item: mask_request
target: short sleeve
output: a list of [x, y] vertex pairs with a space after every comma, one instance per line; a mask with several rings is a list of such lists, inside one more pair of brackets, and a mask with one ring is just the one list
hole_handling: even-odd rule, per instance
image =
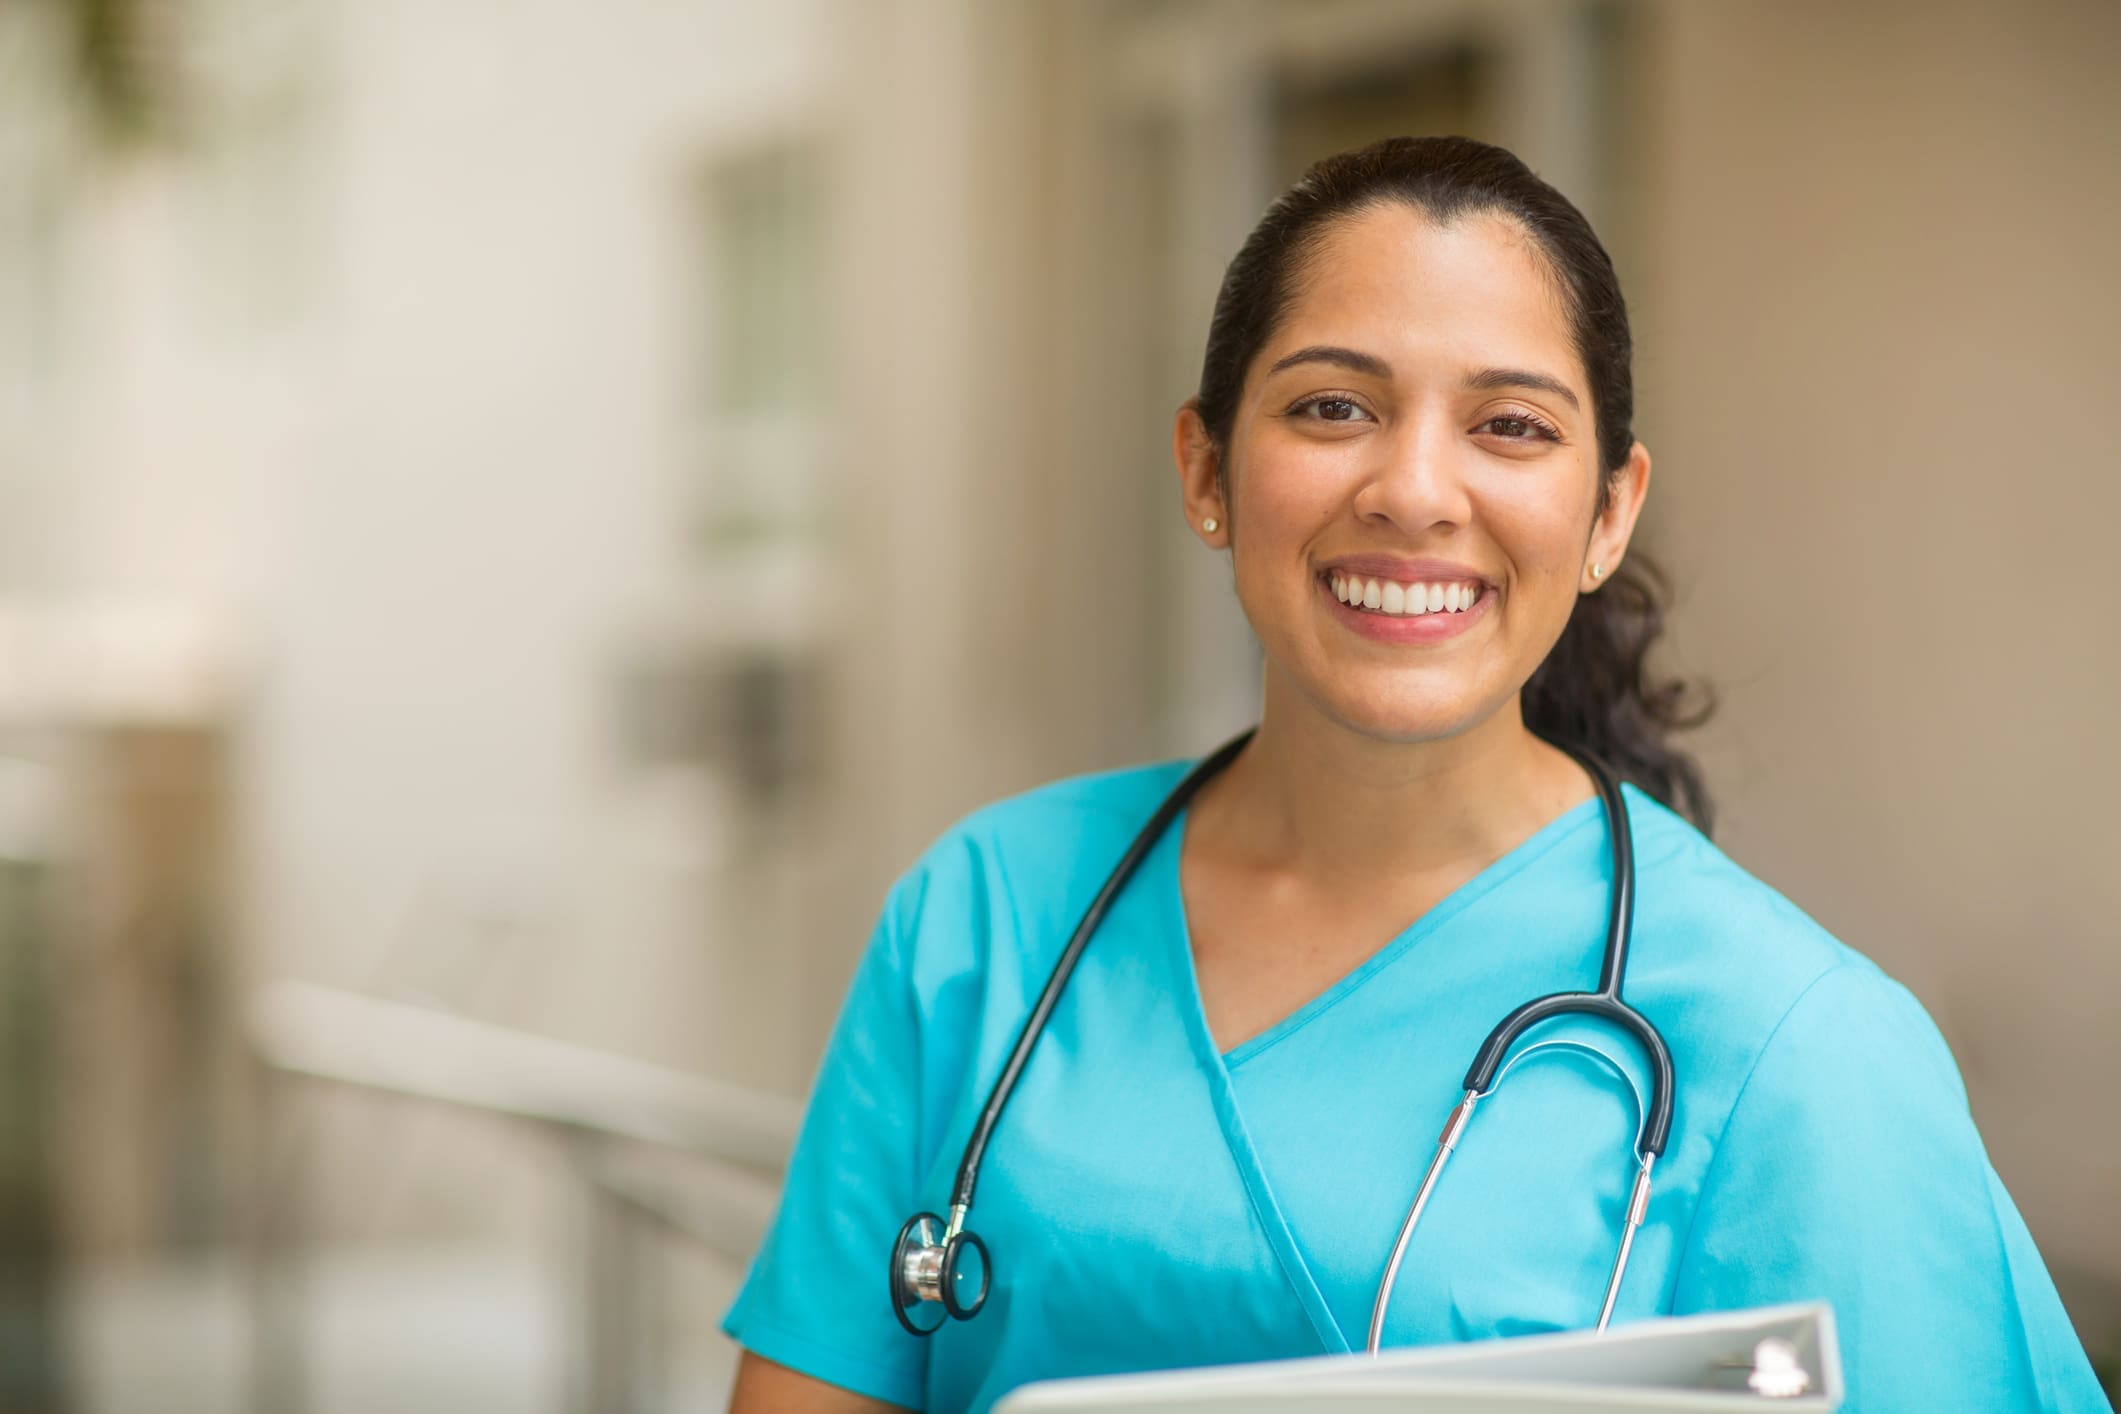
[[790, 1161], [777, 1214], [721, 1327], [743, 1347], [772, 1361], [857, 1393], [917, 1409], [925, 1401], [924, 1343], [909, 1337], [890, 1312], [885, 1274], [891, 1237], [915, 1208], [920, 1096], [918, 1015], [896, 924], [904, 884], [888, 903], [853, 978], [823, 1059]]
[[1681, 1253], [1673, 1309], [1681, 1313], [1825, 1298], [1835, 1311], [1851, 1410], [2102, 1411], [2109, 1409], [2033, 1242], [1990, 1165], [1970, 1116], [1956, 1067], [1930, 1019], [1909, 992], [1865, 963], [1848, 963], [1825, 973], [1793, 1004], [1764, 1048], [1729, 1115]]

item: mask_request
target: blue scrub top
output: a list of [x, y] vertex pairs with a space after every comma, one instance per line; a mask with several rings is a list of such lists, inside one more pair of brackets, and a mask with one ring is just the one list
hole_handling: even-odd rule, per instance
[[[888, 1306], [887, 1257], [898, 1227], [918, 1209], [944, 1213], [967, 1134], [1061, 948], [1114, 862], [1189, 763], [1168, 763], [1061, 782], [980, 810], [949, 831], [893, 889], [851, 987], [814, 1089], [775, 1222], [723, 1327], [748, 1350], [833, 1384], [916, 1409], [978, 1411], [1032, 1379], [1360, 1351], [1382, 1265], [1475, 1049], [1503, 1014], [1536, 994], [1595, 986], [1607, 918], [1609, 841], [1596, 799], [1565, 812], [1447, 898], [1335, 985], [1263, 1034], [1218, 1054], [1200, 1005], [1177, 873], [1184, 817], [1159, 841], [1090, 944], [988, 1148], [970, 1223], [992, 1250], [994, 1287], [983, 1312], [921, 1341], [903, 1332]], [[1825, 1298], [1838, 1320], [1851, 1410], [2108, 1409], [2028, 1232], [1984, 1154], [1950, 1053], [1914, 997], [1646, 795], [1627, 786], [1639, 870], [1637, 915], [1626, 994], [1666, 1035], [1678, 1077], [1674, 1125], [1613, 1320]], [[1645, 1066], [1621, 1034], [1562, 1018], [1521, 1041], [1580, 1040], [1526, 1053], [1479, 1109], [1415, 1234], [1392, 1302], [1385, 1343], [1420, 1344], [1593, 1326], [1624, 1215]]]

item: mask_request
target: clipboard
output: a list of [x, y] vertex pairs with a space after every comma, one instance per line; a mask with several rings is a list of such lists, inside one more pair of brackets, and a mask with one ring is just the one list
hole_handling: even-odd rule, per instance
[[1177, 1414], [1213, 1409], [1221, 1414], [1301, 1414], [1305, 1411], [1416, 1411], [1420, 1414], [1559, 1414], [1563, 1411], [1832, 1411], [1845, 1397], [1832, 1309], [1825, 1303], [1807, 1303], [1641, 1321], [1599, 1333], [1588, 1331], [1503, 1338], [1465, 1344], [1273, 1362], [1040, 1382], [1022, 1387], [1000, 1400], [995, 1414]]

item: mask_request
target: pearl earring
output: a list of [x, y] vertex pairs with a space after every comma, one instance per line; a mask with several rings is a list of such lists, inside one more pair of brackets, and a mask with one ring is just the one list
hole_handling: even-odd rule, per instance
[[1213, 534], [1219, 529], [1219, 521], [1213, 516], [1202, 519], [1201, 526], [1204, 533]]
[[1591, 574], [1594, 581], [1602, 578], [1603, 570], [1602, 564], [1594, 563], [1591, 568]]

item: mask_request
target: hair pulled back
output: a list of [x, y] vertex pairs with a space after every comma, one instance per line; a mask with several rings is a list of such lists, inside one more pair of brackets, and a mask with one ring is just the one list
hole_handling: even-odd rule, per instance
[[[1530, 233], [1556, 277], [1591, 392], [1600, 476], [1598, 505], [1601, 512], [1634, 442], [1631, 338], [1624, 300], [1609, 256], [1578, 209], [1505, 149], [1462, 137], [1398, 137], [1320, 160], [1272, 204], [1227, 269], [1212, 317], [1196, 406], [1216, 447], [1228, 449], [1236, 409], [1249, 368], [1295, 299], [1303, 267], [1337, 219], [1388, 203], [1403, 203], [1442, 223], [1478, 213], [1506, 216]], [[1654, 677], [1646, 659], [1664, 627], [1667, 583], [1640, 551], [1632, 551], [1598, 592], [1580, 595], [1560, 639], [1521, 691], [1527, 728], [1547, 739], [1585, 747], [1626, 778], [1707, 830], [1713, 806], [1698, 764], [1666, 741], [1672, 732], [1704, 721], [1711, 707], [1683, 681]]]

